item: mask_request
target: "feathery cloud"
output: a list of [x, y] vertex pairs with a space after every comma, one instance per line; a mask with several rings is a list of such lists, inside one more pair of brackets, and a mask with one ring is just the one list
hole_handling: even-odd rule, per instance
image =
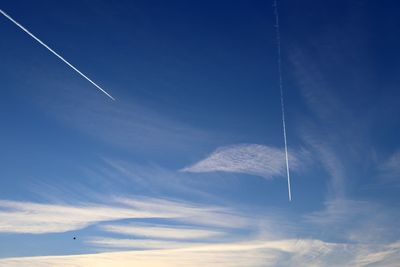
[[391, 155], [386, 161], [381, 164], [380, 164], [379, 168], [381, 172], [381, 176], [387, 180], [394, 181], [398, 184], [400, 180], [400, 151], [397, 151]]
[[[241, 173], [249, 174], [263, 177], [269, 179], [275, 177], [284, 175], [285, 165], [285, 155], [283, 150], [281, 149], [255, 144], [240, 144], [230, 146], [220, 147], [204, 159], [190, 166], [183, 168], [182, 171], [198, 173], [203, 172], [211, 172], [215, 171]], [[291, 168], [295, 169], [299, 167], [299, 159], [294, 153], [290, 153]]]
[[132, 236], [144, 237], [149, 238], [172, 239], [199, 239], [217, 237], [225, 234], [220, 231], [211, 230], [200, 228], [189, 227], [175, 226], [171, 226], [152, 224], [136, 223], [132, 223], [127, 225], [115, 224], [110, 224], [101, 226], [101, 229], [105, 231], [115, 233]]
[[83, 228], [100, 222], [127, 219], [159, 218], [170, 219], [183, 222], [192, 222], [202, 225], [211, 225], [231, 227], [235, 228], [240, 226], [246, 224], [246, 219], [226, 209], [219, 207], [212, 207], [190, 204], [190, 203], [150, 198], [135, 199], [131, 198], [120, 198], [112, 200], [112, 204], [107, 205], [90, 203], [76, 205], [54, 204], [45, 204], [29, 202], [24, 202], [0, 200], [0, 232], [7, 233], [35, 233], [33, 234], [64, 232]]
[[311, 239], [286, 239], [274, 241], [256, 240], [245, 242], [237, 242], [217, 244], [203, 244], [181, 248], [160, 249], [139, 251], [111, 252], [92, 254], [57, 256], [11, 258], [0, 259], [0, 265], [9, 267], [18, 266], [78, 266], [126, 266], [173, 267], [220, 266], [234, 267], [283, 266], [348, 266], [352, 267], [359, 266], [376, 266], [393, 267], [398, 265], [400, 248], [399, 242], [385, 245], [352, 244], [332, 243]]

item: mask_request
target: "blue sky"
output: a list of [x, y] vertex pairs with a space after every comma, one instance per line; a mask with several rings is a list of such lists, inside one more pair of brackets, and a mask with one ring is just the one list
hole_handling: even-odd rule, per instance
[[400, 135], [398, 75], [399, 70], [398, 5], [392, 1], [283, 1], [279, 1], [284, 89], [293, 201], [288, 201], [278, 79], [277, 54], [272, 1], [0, 1], [0, 7], [117, 99], [112, 101], [3, 16], [0, 20], [0, 81], [2, 96], [0, 100], [0, 266], [235, 266], [395, 266], [400, 259], [399, 204], [400, 146], [397, 139]]

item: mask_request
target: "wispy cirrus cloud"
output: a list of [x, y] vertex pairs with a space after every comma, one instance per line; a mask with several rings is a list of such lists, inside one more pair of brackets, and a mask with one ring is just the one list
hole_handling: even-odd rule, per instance
[[337, 198], [326, 201], [322, 210], [313, 212], [303, 215], [303, 221], [311, 226], [317, 234], [323, 233], [324, 239], [335, 240], [342, 240], [350, 243], [369, 244], [381, 244], [385, 243], [396, 242], [400, 232], [397, 226], [392, 223], [398, 220], [397, 208], [388, 207], [379, 203], [365, 200], [359, 200], [340, 198]]
[[245, 217], [231, 209], [217, 206], [198, 205], [187, 202], [178, 202], [161, 199], [152, 199], [155, 201], [150, 201], [127, 198], [119, 198], [118, 201], [131, 207], [135, 207], [144, 210], [150, 210], [157, 212], [171, 214], [175, 214], [174, 219], [175, 221], [192, 223], [198, 225], [219, 226], [217, 227], [235, 228], [248, 226], [250, 222], [247, 217]]
[[236, 242], [216, 244], [203, 244], [181, 248], [155, 249], [140, 251], [110, 252], [91, 254], [60, 256], [30, 257], [0, 259], [0, 266], [35, 266], [39, 267], [46, 266], [131, 266], [168, 267], [192, 266], [219, 266], [238, 267], [245, 266], [249, 267], [268, 266], [354, 266], [373, 266], [396, 267], [400, 258], [400, 243], [393, 243], [385, 245], [380, 245], [331, 243], [313, 239], [285, 239], [276, 241], [255, 240], [243, 242]]
[[247, 224], [246, 219], [225, 208], [219, 207], [196, 205], [190, 203], [167, 200], [162, 199], [148, 198], [135, 199], [131, 198], [113, 198], [110, 204], [83, 203], [74, 205], [25, 202], [0, 200], [0, 232], [7, 233], [31, 233], [36, 234], [64, 232], [83, 228], [101, 222], [125, 219], [136, 219], [161, 218], [174, 220], [184, 222], [194, 222], [200, 225], [214, 225], [224, 227], [236, 227]]
[[[321, 62], [308, 54], [306, 49], [295, 49], [290, 55], [294, 75], [298, 84], [299, 89], [307, 107], [312, 113], [306, 118], [302, 117], [301, 133], [303, 139], [308, 146], [315, 157], [323, 166], [330, 178], [328, 184], [331, 194], [327, 196], [331, 198], [342, 197], [345, 195], [346, 187], [345, 183], [347, 171], [342, 159], [351, 155], [351, 152], [345, 151], [346, 154], [339, 150], [342, 146], [337, 145], [345, 143], [350, 145], [343, 150], [349, 149], [360, 141], [360, 139], [355, 139], [353, 135], [358, 132], [351, 112], [339, 99], [329, 78]], [[316, 50], [320, 53], [324, 52]], [[350, 131], [352, 135], [349, 135]]]
[[[108, 236], [99, 236], [102, 232], [96, 232], [96, 236], [82, 238], [85, 244], [98, 249], [101, 253], [93, 254], [58, 256], [9, 258], [0, 259], [0, 266], [122, 266], [133, 265], [146, 266], [285, 266], [361, 266], [369, 264], [373, 266], [394, 266], [399, 257], [400, 247], [396, 241], [388, 242], [384, 239], [373, 241], [373, 236], [369, 239], [350, 239], [342, 243], [323, 241], [317, 238], [300, 237], [296, 239], [288, 238], [288, 226], [279, 219], [275, 221], [268, 220], [275, 214], [256, 219], [250, 214], [238, 214], [227, 208], [203, 205], [173, 200], [150, 198], [112, 198], [111, 204], [105, 205], [87, 203], [83, 205], [61, 205], [6, 201], [1, 202], [2, 212], [1, 221], [4, 232], [11, 233], [43, 233], [37, 229], [49, 229], [53, 232], [60, 232], [75, 228], [103, 222], [98, 228]], [[338, 238], [333, 225], [340, 225], [338, 231], [346, 230], [346, 235], [359, 235], [355, 229], [361, 226], [364, 232], [370, 232], [377, 224], [362, 225], [358, 222], [351, 227], [343, 227], [358, 216], [362, 216], [361, 223], [366, 221], [371, 212], [378, 214], [370, 203], [351, 201], [328, 203], [325, 210], [309, 214], [305, 221], [321, 229], [329, 229]], [[133, 219], [159, 218], [164, 223], [138, 223], [133, 220], [111, 221]], [[305, 228], [304, 221], [298, 221], [297, 227]], [[251, 230], [253, 233], [244, 235], [239, 232]], [[111, 250], [121, 250], [113, 253], [103, 251]], [[273, 235], [278, 231], [284, 235]], [[8, 226], [4, 230], [4, 222]], [[10, 218], [7, 222], [6, 215]]]
[[335, 200], [325, 201], [325, 208], [321, 211], [313, 212], [304, 216], [307, 221], [316, 224], [320, 225], [331, 226], [346, 222], [348, 222], [349, 219], [354, 222], [354, 219], [362, 214], [366, 214], [372, 211], [377, 209], [377, 205], [363, 201], [358, 201], [346, 199], [333, 199]]
[[83, 90], [79, 92], [79, 96], [71, 95], [71, 87], [76, 89], [77, 85], [69, 83], [61, 83], [57, 82], [53, 85], [61, 89], [56, 92], [46, 92], [46, 95], [52, 95], [52, 98], [44, 97], [38, 100], [38, 104], [48, 113], [65, 123], [69, 126], [77, 129], [89, 136], [108, 144], [113, 145], [121, 149], [136, 150], [149, 152], [153, 149], [167, 149], [173, 151], [185, 151], [194, 144], [198, 142], [208, 142], [211, 135], [209, 131], [200, 129], [195, 126], [181, 121], [160, 110], [144, 105], [142, 101], [132, 100], [129, 96], [119, 97], [118, 102], [108, 103], [104, 103], [104, 99], [93, 95]]
[[49, 233], [64, 232], [83, 228], [91, 224], [102, 221], [115, 220], [126, 218], [131, 218], [167, 216], [167, 214], [158, 214], [137, 210], [129, 209], [125, 207], [89, 204], [79, 205], [44, 204], [29, 202], [21, 202], [0, 200], [0, 232], [7, 233], [35, 233], [33, 234]]
[[102, 225], [101, 228], [103, 231], [126, 235], [130, 236], [151, 238], [168, 239], [201, 239], [208, 238], [219, 237], [225, 234], [224, 232], [215, 230], [211, 230], [202, 228], [179, 226], [163, 225], [155, 224], [133, 223], [124, 225], [118, 224], [112, 224]]
[[92, 238], [86, 241], [87, 244], [101, 248], [131, 249], [141, 250], [148, 249], [167, 249], [182, 248], [187, 247], [194, 244], [188, 242], [178, 241], [170, 241], [155, 239], [122, 238], [113, 238], [95, 237], [97, 238]]
[[[212, 172], [216, 171], [249, 174], [263, 177], [269, 179], [283, 175], [285, 170], [285, 157], [284, 150], [282, 149], [256, 144], [240, 144], [236, 145], [221, 147], [217, 149], [204, 159], [190, 166], [184, 168], [180, 171], [197, 173], [204, 172]], [[296, 153], [291, 152], [289, 156], [290, 162], [291, 169], [299, 169], [301, 163], [299, 158]], [[308, 160], [304, 160], [305, 163]]]
[[400, 185], [400, 151], [396, 151], [387, 159], [382, 163], [380, 164], [379, 168], [380, 174], [382, 178], [388, 181], [394, 182], [398, 185]]

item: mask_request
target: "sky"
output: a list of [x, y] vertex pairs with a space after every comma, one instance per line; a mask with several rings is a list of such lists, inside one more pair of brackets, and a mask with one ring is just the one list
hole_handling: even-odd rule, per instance
[[91, 1], [0, 0], [0, 9], [7, 13], [114, 97], [113, 101], [4, 16], [0, 16], [0, 130], [0, 266], [253, 266], [396, 266], [400, 259], [400, 206], [400, 135], [399, 76], [400, 67], [399, 4], [394, 1], [352, 1], [278, 0], [279, 12], [286, 125], [293, 201], [288, 197], [279, 85], [278, 58], [273, 1], [180, 1]]

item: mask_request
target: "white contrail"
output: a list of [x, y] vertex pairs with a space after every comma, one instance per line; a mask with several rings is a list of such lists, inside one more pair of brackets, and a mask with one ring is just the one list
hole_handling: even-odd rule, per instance
[[16, 21], [6, 13], [2, 10], [0, 8], [0, 13], [3, 15], [21, 29], [29, 35], [43, 46], [60, 59], [79, 74], [96, 87], [110, 98], [113, 100], [115, 100], [112, 96], [103, 89], [93, 81], [80, 71], [65, 59], [38, 38], [29, 31], [23, 26]]
[[276, 25], [275, 24], [276, 30], [277, 47], [278, 53], [278, 63], [279, 81], [280, 93], [281, 107], [282, 119], [283, 133], [285, 150], [286, 170], [287, 175], [288, 191], [289, 201], [291, 201], [292, 200], [291, 191], [290, 176], [289, 163], [288, 157], [287, 140], [286, 132], [285, 111], [284, 107], [283, 86], [282, 73], [281, 50], [280, 30], [279, 21], [279, 16], [278, 9], [277, 0], [274, 0], [274, 10]]

